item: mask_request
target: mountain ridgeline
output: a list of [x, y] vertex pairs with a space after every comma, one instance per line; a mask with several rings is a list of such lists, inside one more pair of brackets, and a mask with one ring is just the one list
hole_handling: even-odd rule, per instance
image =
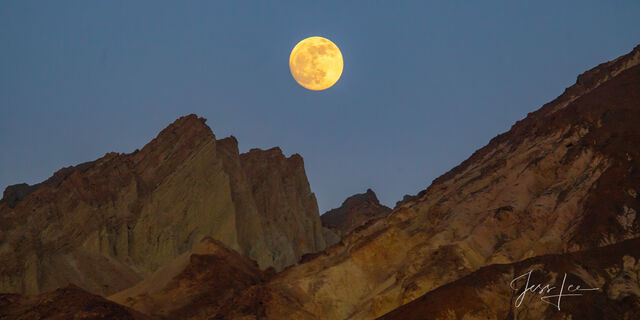
[[[8, 189], [0, 206], [0, 259], [0, 291], [41, 295], [0, 294], [0, 318], [19, 319], [50, 311], [51, 301], [60, 304], [59, 313], [69, 314], [71, 310], [101, 318], [95, 303], [129, 318], [172, 319], [550, 319], [637, 319], [640, 315], [640, 219], [640, 45], [629, 53], [584, 73], [556, 99], [524, 118], [414, 196], [407, 196], [392, 210], [380, 204], [372, 190], [348, 198], [341, 206], [320, 216], [299, 155], [285, 157], [279, 149], [255, 150], [239, 155], [235, 138], [217, 140], [201, 118], [191, 115], [177, 120], [140, 151], [125, 155], [111, 153], [93, 162], [64, 170], [37, 186], [20, 185]], [[564, 273], [570, 283], [597, 290], [563, 300], [562, 310], [532, 294], [516, 306], [516, 297], [527, 290], [524, 283], [511, 281], [528, 271], [535, 272], [534, 281], [559, 285]], [[109, 302], [94, 294], [108, 295]]]
[[130, 287], [173, 259], [187, 252], [204, 237], [213, 237], [228, 247], [256, 260], [261, 268], [273, 267], [278, 270], [295, 263], [305, 254], [322, 250], [325, 246], [316, 200], [309, 187], [302, 158], [296, 154], [286, 158], [279, 148], [264, 150], [255, 149], [240, 155], [235, 137], [217, 140], [203, 118], [191, 115], [176, 120], [141, 150], [128, 154], [109, 153], [97, 160], [61, 170], [45, 182], [33, 186], [21, 185], [9, 187], [0, 203], [0, 261], [0, 291], [33, 294], [56, 289], [72, 283], [93, 293], [107, 295]]
[[[458, 166], [438, 178], [426, 189], [400, 202], [389, 215], [350, 232], [340, 242], [301, 264], [277, 274], [270, 281], [244, 293], [234, 301], [235, 309], [224, 317], [231, 319], [250, 317], [277, 319], [371, 319], [380, 317], [430, 292], [464, 277], [490, 265], [509, 264], [536, 257], [550, 255], [557, 256], [600, 248], [599, 255], [611, 250], [611, 259], [594, 270], [595, 275], [604, 268], [613, 268], [612, 273], [592, 284], [596, 286], [614, 283], [621, 288], [639, 288], [638, 277], [624, 270], [635, 270], [639, 247], [633, 245], [615, 246], [640, 237], [640, 225], [636, 214], [640, 208], [640, 86], [640, 45], [628, 54], [599, 66], [579, 76], [577, 82], [556, 99], [517, 123], [507, 132], [496, 137]], [[639, 290], [611, 290], [579, 301], [617, 309], [613, 313], [630, 319], [638, 312], [640, 304]], [[440, 299], [450, 299], [449, 306], [437, 319], [487, 319], [487, 313], [458, 313], [456, 308], [465, 308], [465, 303], [478, 303], [449, 295]], [[511, 298], [522, 286], [512, 291], [507, 280], [501, 288], [512, 294], [493, 295], [484, 309], [510, 310]], [[530, 301], [536, 313], [528, 314], [519, 309], [520, 318], [537, 319], [554, 307], [541, 301]], [[550, 271], [586, 272], [578, 263], [585, 260], [567, 258], [567, 262], [579, 265]], [[392, 318], [403, 319], [401, 310]], [[483, 309], [469, 305], [469, 310]], [[581, 273], [578, 278], [589, 281]]]

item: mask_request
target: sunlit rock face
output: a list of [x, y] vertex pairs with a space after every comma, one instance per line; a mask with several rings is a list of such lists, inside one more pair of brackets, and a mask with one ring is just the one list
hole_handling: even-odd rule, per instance
[[[640, 319], [640, 239], [636, 238], [608, 246], [590, 249], [575, 253], [545, 255], [510, 264], [486, 266], [462, 278], [440, 287], [380, 318], [382, 320], [423, 320], [427, 314], [430, 319], [511, 319]], [[559, 299], [553, 295], [559, 295], [561, 287], [564, 296]]]
[[369, 189], [364, 193], [353, 195], [345, 200], [340, 207], [325, 212], [321, 217], [322, 225], [338, 234], [341, 237], [358, 227], [363, 225], [371, 220], [379, 219], [387, 216], [391, 211], [391, 209], [381, 204], [373, 190]]
[[[10, 198], [0, 201], [0, 286], [0, 292], [35, 293], [52, 290], [73, 283], [93, 293], [110, 294], [131, 286], [163, 265], [189, 250], [204, 237], [211, 236], [225, 245], [257, 261], [261, 268], [272, 266], [279, 270], [298, 261], [303, 254], [325, 248], [315, 197], [310, 191], [301, 157], [297, 155], [286, 158], [279, 149], [251, 152], [240, 157], [235, 137], [217, 140], [203, 119], [190, 115], [176, 120], [141, 150], [128, 154], [110, 153], [95, 161], [61, 170], [44, 183], [31, 187], [19, 187], [9, 191]], [[271, 181], [287, 181], [281, 184], [257, 185], [256, 174], [269, 171]], [[252, 162], [253, 155], [261, 151], [270, 156]], [[296, 231], [281, 231], [285, 226], [292, 227]], [[277, 198], [277, 203], [264, 201]]]
[[[128, 155], [110, 154], [90, 164], [69, 169], [59, 183], [13, 189], [11, 199], [0, 203], [0, 262], [2, 291], [36, 292], [74, 282], [98, 292], [109, 293], [147, 278], [136, 286], [111, 296], [113, 300], [152, 315], [194, 319], [372, 319], [383, 316], [408, 320], [418, 312], [428, 311], [435, 319], [503, 319], [516, 315], [522, 319], [571, 318], [638, 318], [640, 225], [637, 214], [640, 206], [640, 46], [629, 54], [599, 66], [578, 77], [578, 81], [555, 100], [532, 113], [415, 196], [405, 197], [386, 217], [349, 225], [339, 243], [298, 260], [306, 253], [323, 249], [328, 228], [321, 228], [314, 196], [309, 190], [300, 156], [285, 157], [279, 149], [255, 150], [239, 156], [235, 138], [216, 140], [202, 119], [192, 116], [179, 119], [142, 150]], [[529, 270], [539, 271], [537, 279], [556, 283], [565, 271], [574, 283], [603, 289], [584, 300], [566, 300], [566, 311], [556, 312], [529, 297], [517, 311], [507, 298], [515, 296], [508, 282]], [[11, 294], [0, 298], [0, 303], [23, 299]], [[259, 269], [271, 265], [282, 271], [277, 274]], [[235, 251], [258, 261], [256, 265]], [[77, 306], [79, 312], [93, 305]], [[31, 305], [47, 304], [46, 299]]]
[[[629, 54], [599, 66], [579, 77], [577, 83], [555, 100], [518, 122], [506, 133], [499, 135], [461, 164], [436, 180], [425, 190], [401, 202], [388, 217], [374, 221], [347, 234], [342, 241], [303, 263], [278, 274], [270, 281], [238, 297], [235, 310], [227, 314], [227, 318], [255, 317], [256, 312], [269, 319], [372, 319], [383, 315], [441, 286], [461, 278], [485, 266], [498, 263], [507, 264], [542, 255], [575, 252], [616, 244], [640, 236], [640, 227], [636, 213], [640, 208], [637, 192], [640, 187], [640, 95], [640, 46]], [[260, 310], [254, 308], [258, 292], [262, 298]], [[630, 295], [638, 296], [638, 292], [630, 291]]]
[[300, 155], [294, 154], [287, 159], [278, 147], [267, 150], [253, 149], [246, 153], [240, 155], [240, 161], [246, 173], [256, 206], [262, 222], [264, 233], [270, 235], [264, 238], [267, 246], [271, 251], [272, 265], [279, 271], [282, 267], [290, 265], [296, 262], [305, 254], [323, 250], [325, 246], [317, 203], [315, 196], [311, 191], [305, 172], [303, 160]]

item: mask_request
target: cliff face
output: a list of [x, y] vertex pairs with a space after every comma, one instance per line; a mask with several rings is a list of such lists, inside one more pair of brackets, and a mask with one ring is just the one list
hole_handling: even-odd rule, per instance
[[375, 193], [369, 188], [365, 193], [353, 195], [345, 200], [340, 207], [328, 211], [321, 216], [322, 225], [327, 228], [335, 232], [342, 237], [356, 228], [363, 225], [369, 221], [385, 217], [393, 210], [383, 205], [381, 205]]
[[320, 251], [325, 247], [319, 213], [315, 196], [311, 191], [304, 169], [303, 159], [300, 155], [295, 154], [286, 159], [278, 147], [267, 150], [253, 149], [246, 153], [240, 155], [240, 160], [248, 179], [258, 211], [263, 223], [264, 232], [270, 236], [266, 238], [268, 248], [273, 248], [271, 257], [278, 271], [284, 266], [297, 262], [304, 254]]
[[[241, 160], [235, 138], [217, 140], [203, 119], [190, 114], [177, 120], [142, 149], [130, 154], [109, 153], [94, 162], [63, 169], [43, 184], [9, 188], [0, 204], [0, 292], [36, 293], [55, 289], [73, 283], [94, 293], [110, 294], [131, 286], [163, 265], [189, 250], [204, 237], [210, 236], [257, 261], [262, 268], [272, 266], [278, 269], [297, 262], [302, 254], [325, 248], [321, 232], [283, 234], [276, 231], [281, 222], [275, 218], [279, 213], [300, 230], [321, 230], [314, 196], [309, 190], [301, 158], [297, 154], [287, 159], [277, 148], [267, 152], [274, 158], [265, 158], [259, 163]], [[272, 179], [280, 181], [296, 181], [295, 189], [307, 184], [303, 192], [290, 194], [287, 183], [260, 189], [250, 178], [258, 172], [273, 171]], [[265, 203], [265, 199], [282, 199], [276, 203]]]
[[[640, 87], [640, 46], [629, 54], [600, 66], [578, 77], [578, 82], [557, 99], [515, 124], [510, 131], [498, 136], [460, 165], [434, 181], [426, 190], [401, 202], [387, 218], [377, 220], [348, 234], [339, 245], [332, 246], [305, 263], [284, 271], [267, 283], [236, 299], [236, 309], [227, 317], [238, 318], [260, 312], [269, 318], [324, 319], [370, 319], [380, 316], [433, 290], [491, 264], [507, 264], [542, 255], [573, 252], [611, 245], [640, 236], [640, 226], [636, 214], [640, 207], [640, 200], [637, 195], [640, 187]], [[255, 309], [255, 292], [261, 292], [261, 308]]]
[[[519, 318], [530, 319], [574, 317], [637, 318], [640, 287], [638, 280], [640, 225], [637, 215], [640, 204], [640, 46], [630, 53], [585, 73], [559, 97], [519, 122], [415, 196], [405, 197], [391, 213], [364, 214], [382, 217], [360, 225], [361, 216], [355, 208], [366, 208], [376, 202], [368, 194], [354, 196], [324, 220], [327, 225], [348, 230], [339, 243], [305, 258], [303, 262], [274, 275], [225, 247], [232, 248], [258, 261], [261, 267], [271, 265], [280, 268], [325, 245], [314, 196], [309, 190], [300, 156], [284, 157], [279, 149], [255, 150], [239, 156], [235, 139], [216, 140], [202, 119], [191, 116], [179, 119], [143, 149], [130, 155], [109, 154], [89, 164], [65, 170], [59, 178], [33, 188], [21, 186], [7, 192], [11, 197], [0, 202], [0, 248], [2, 287], [24, 292], [35, 292], [71, 281], [107, 294], [147, 276], [143, 282], [110, 298], [154, 315], [200, 319], [366, 319], [380, 317], [409, 319], [424, 312], [440, 318]], [[584, 296], [585, 300], [566, 300], [565, 311], [557, 312], [529, 296], [521, 310], [513, 308], [513, 298], [524, 287], [510, 288], [510, 281], [529, 270], [537, 271], [535, 280], [555, 284], [565, 272], [572, 283], [603, 289]], [[0, 301], [22, 302], [23, 296], [0, 296]], [[47, 305], [47, 300], [34, 300], [28, 306]], [[73, 307], [80, 312], [93, 306], [81, 304]]]

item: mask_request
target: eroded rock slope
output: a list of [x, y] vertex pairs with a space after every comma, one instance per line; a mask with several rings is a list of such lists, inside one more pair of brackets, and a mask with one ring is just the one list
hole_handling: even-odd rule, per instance
[[298, 261], [303, 254], [322, 250], [325, 246], [315, 197], [309, 187], [301, 157], [297, 154], [287, 158], [276, 148], [264, 151], [256, 149], [240, 156], [236, 141], [233, 137], [217, 140], [203, 118], [191, 115], [176, 120], [141, 150], [128, 154], [110, 153], [95, 161], [60, 170], [49, 180], [34, 186], [16, 186], [8, 188], [0, 205], [0, 284], [0, 291], [33, 294], [75, 284], [90, 292], [107, 295], [131, 286], [190, 249], [204, 237], [213, 237], [228, 247], [256, 260], [261, 268], [273, 267], [279, 270]]
[[[271, 319], [370, 319], [378, 317], [435, 289], [491, 264], [507, 264], [542, 255], [574, 252], [612, 245], [640, 236], [637, 213], [640, 208], [640, 88], [640, 47], [636, 47], [631, 53], [601, 65], [578, 77], [578, 82], [556, 99], [517, 123], [507, 132], [496, 137], [460, 165], [437, 179], [425, 190], [399, 204], [389, 216], [349, 233], [340, 244], [329, 248], [309, 261], [276, 275], [271, 281], [252, 290], [236, 299], [237, 309], [224, 316], [228, 318], [254, 317], [257, 313]], [[260, 292], [260, 308], [256, 307], [256, 292]]]
[[[460, 279], [436, 289], [380, 318], [386, 320], [422, 320], [427, 314], [430, 319], [592, 319], [640, 319], [640, 239], [636, 238], [612, 245], [574, 253], [547, 255], [537, 257], [511, 264], [486, 266]], [[561, 289], [563, 296], [559, 297]]]

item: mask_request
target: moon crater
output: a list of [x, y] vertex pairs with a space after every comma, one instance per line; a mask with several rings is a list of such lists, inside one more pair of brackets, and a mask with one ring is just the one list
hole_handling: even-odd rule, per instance
[[289, 63], [291, 73], [294, 78], [301, 86], [314, 91], [324, 90], [334, 85], [339, 79], [342, 73], [343, 67], [343, 57], [338, 47], [328, 39], [320, 37], [310, 37], [299, 42], [294, 48], [291, 53]]

